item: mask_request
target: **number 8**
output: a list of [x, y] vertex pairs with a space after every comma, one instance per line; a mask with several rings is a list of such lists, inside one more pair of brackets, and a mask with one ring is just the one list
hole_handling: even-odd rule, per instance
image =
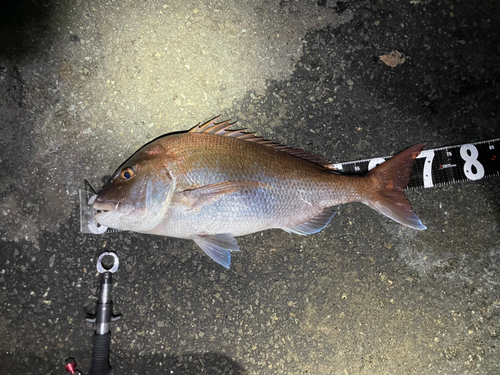
[[[464, 173], [467, 178], [471, 180], [478, 180], [484, 177], [484, 168], [480, 162], [477, 159], [479, 155], [477, 148], [471, 144], [463, 144], [460, 149], [460, 154], [463, 159], [465, 163], [463, 167]], [[474, 171], [472, 167], [476, 168], [474, 173]]]

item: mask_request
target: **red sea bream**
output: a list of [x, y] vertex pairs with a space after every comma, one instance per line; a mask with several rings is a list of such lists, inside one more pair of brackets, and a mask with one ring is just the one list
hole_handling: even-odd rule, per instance
[[145, 145], [120, 167], [99, 194], [94, 203], [95, 218], [98, 223], [112, 228], [193, 240], [211, 258], [225, 267], [230, 267], [230, 252], [239, 249], [235, 237], [241, 236], [272, 228], [279, 228], [291, 233], [307, 235], [319, 232], [329, 223], [335, 213], [334, 206], [352, 202], [361, 202], [402, 224], [418, 230], [426, 229], [414, 212], [403, 191], [408, 183], [413, 162], [426, 144], [418, 144], [400, 153], [363, 175], [347, 175], [336, 172], [328, 161], [306, 151], [289, 148], [239, 130], [227, 130], [233, 125], [228, 121], [217, 123], [212, 120], [187, 132], [163, 136]]

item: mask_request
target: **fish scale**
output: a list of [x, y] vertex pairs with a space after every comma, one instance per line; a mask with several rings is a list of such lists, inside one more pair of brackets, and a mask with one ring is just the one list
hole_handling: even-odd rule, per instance
[[[297, 165], [292, 178], [281, 178], [276, 172], [285, 167], [288, 160], [279, 160], [282, 155], [295, 161], [293, 157], [271, 149], [265, 149], [267, 156], [257, 145], [240, 140], [208, 134], [189, 134], [181, 138], [181, 142], [205, 151], [193, 156], [193, 168], [187, 169], [183, 165], [179, 171], [172, 169], [171, 174], [176, 177], [177, 185], [181, 190], [197, 186], [201, 186], [230, 181], [254, 181], [267, 185], [264, 187], [246, 188], [238, 192], [222, 197], [214, 204], [202, 208], [199, 214], [186, 213], [183, 209], [177, 209], [175, 223], [191, 223], [189, 232], [193, 226], [198, 227], [205, 222], [225, 220], [224, 222], [211, 223], [204, 233], [209, 234], [219, 233], [224, 230], [236, 236], [244, 235], [272, 227], [282, 227], [293, 226], [296, 221], [303, 222], [304, 218], [294, 218], [286, 213], [291, 207], [298, 210], [304, 210], [306, 218], [313, 218], [323, 209], [319, 204], [312, 206], [305, 202], [312, 201], [314, 196], [320, 196], [320, 191], [331, 190], [323, 186], [319, 186], [304, 177], [320, 170], [310, 163]], [[182, 155], [182, 150], [177, 145], [177, 138], [166, 139], [162, 147], [172, 149], [178, 156]], [[246, 158], [255, 158], [254, 165], [260, 165], [260, 169], [246, 163]], [[233, 148], [239, 149], [240, 153], [234, 155], [227, 152]], [[189, 234], [176, 230], [176, 236], [184, 237]], [[159, 227], [154, 232], [160, 234], [166, 229]], [[241, 228], [239, 221], [246, 221], [245, 228]]]

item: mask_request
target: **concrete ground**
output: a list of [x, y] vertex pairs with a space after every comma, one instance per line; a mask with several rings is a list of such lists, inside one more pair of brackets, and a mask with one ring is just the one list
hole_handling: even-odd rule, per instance
[[[104, 251], [115, 251], [121, 259], [113, 294], [116, 309], [124, 318], [112, 325], [111, 363], [116, 374], [500, 374], [500, 192], [498, 178], [409, 192], [409, 199], [427, 228], [423, 233], [407, 229], [360, 204], [344, 205], [325, 231], [305, 238], [274, 229], [238, 239], [242, 251], [233, 255], [232, 269], [226, 270], [208, 258], [190, 241], [121, 232], [99, 236], [79, 233], [78, 191], [87, 179], [97, 190], [126, 158], [148, 141], [164, 133], [187, 129], [220, 113], [269, 139], [326, 156], [332, 163], [392, 154], [425, 140], [430, 148], [499, 138], [500, 93], [500, 11], [497, 1], [406, 0], [402, 1], [194, 1], [19, 1], [3, 4], [0, 16], [0, 208], [0, 374], [64, 374], [65, 358], [74, 357], [85, 374], [90, 365], [92, 326], [84, 321], [86, 312], [93, 312], [99, 279], [95, 271], [96, 258]], [[402, 53], [392, 68], [378, 58], [394, 51]]]

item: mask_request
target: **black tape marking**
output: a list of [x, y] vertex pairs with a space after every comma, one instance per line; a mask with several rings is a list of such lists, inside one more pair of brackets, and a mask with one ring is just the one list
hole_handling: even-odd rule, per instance
[[[446, 185], [454, 183], [479, 180], [500, 175], [500, 138], [497, 139], [473, 143], [439, 148], [427, 150], [423, 150], [415, 161], [407, 189], [412, 190]], [[365, 173], [376, 165], [390, 158], [392, 156], [377, 158], [334, 164], [335, 168], [340, 172], [351, 174], [360, 174]]]

